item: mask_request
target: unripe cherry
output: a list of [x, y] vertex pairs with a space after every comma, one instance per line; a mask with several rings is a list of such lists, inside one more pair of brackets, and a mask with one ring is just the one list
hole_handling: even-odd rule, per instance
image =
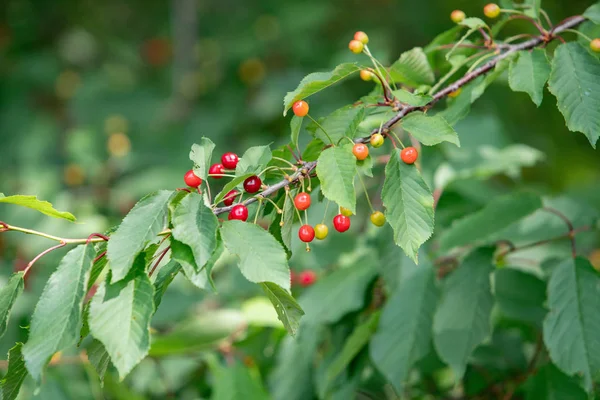
[[409, 164], [414, 164], [418, 157], [418, 153], [416, 149], [413, 147], [405, 147], [401, 152], [401, 158], [404, 163]]
[[366, 44], [370, 41], [369, 40], [368, 36], [365, 32], [361, 31], [357, 31], [354, 35], [354, 40], [360, 41], [361, 43]]
[[340, 207], [340, 213], [345, 216], [349, 217], [353, 215], [352, 211], [344, 207]]
[[297, 101], [293, 104], [292, 109], [295, 115], [299, 117], [303, 117], [307, 115], [309, 111], [309, 104], [304, 101], [300, 100], [298, 101]]
[[233, 207], [230, 212], [228, 216], [228, 220], [237, 220], [246, 221], [248, 217], [248, 210], [246, 206], [242, 204], [238, 204]]
[[311, 204], [311, 198], [309, 194], [305, 192], [300, 192], [295, 196], [294, 200], [294, 204], [298, 210], [303, 211], [309, 208]]
[[235, 170], [239, 160], [238, 156], [234, 153], [230, 152], [228, 152], [222, 155], [221, 159], [222, 165], [227, 169], [231, 170]]
[[239, 194], [239, 192], [237, 190], [233, 189], [227, 193], [223, 200], [223, 203], [227, 206], [231, 206], [235, 200], [235, 199]]
[[312, 270], [306, 270], [301, 272], [298, 279], [301, 286], [306, 287], [310, 286], [316, 282], [317, 278], [317, 273]]
[[386, 221], [385, 215], [381, 212], [379, 211], [375, 211], [370, 215], [370, 219], [373, 224], [378, 227], [380, 227], [384, 225]]
[[350, 227], [350, 218], [344, 215], [340, 214], [339, 214], [334, 217], [333, 222], [334, 228], [339, 232], [343, 232], [347, 231]]
[[459, 23], [463, 21], [466, 17], [465, 13], [461, 10], [455, 10], [451, 13], [450, 17], [453, 22], [458, 24]]
[[490, 3], [485, 6], [483, 10], [485, 16], [489, 18], [494, 18], [498, 17], [501, 11], [500, 7], [496, 4], [494, 3]]
[[224, 169], [223, 165], [221, 164], [213, 164], [209, 169], [209, 175], [213, 175], [212, 178], [216, 179], [220, 179], [223, 177]]
[[202, 180], [200, 177], [196, 176], [193, 170], [190, 170], [184, 174], [184, 181], [187, 186], [191, 187], [196, 188], [200, 186], [202, 182]]
[[372, 79], [373, 75], [368, 69], [362, 69], [360, 72], [360, 78], [364, 81], [369, 81]]
[[360, 54], [363, 50], [364, 49], [364, 45], [361, 41], [357, 40], [351, 40], [348, 46], [351, 51], [356, 54]]
[[308, 225], [302, 225], [299, 230], [298, 235], [301, 241], [308, 243], [313, 241], [315, 236], [315, 232], [312, 226]]
[[370, 139], [370, 143], [374, 148], [378, 148], [382, 146], [384, 143], [384, 138], [382, 134], [376, 133], [377, 134], [373, 134]]
[[249, 177], [244, 181], [243, 186], [246, 192], [251, 193], [255, 193], [259, 191], [261, 187], [262, 182], [260, 178], [257, 175]]
[[600, 52], [600, 38], [594, 38], [590, 43], [590, 48], [592, 51], [597, 53]]
[[315, 237], [319, 240], [324, 240], [328, 235], [328, 227], [324, 224], [318, 224], [314, 226], [315, 233]]
[[459, 87], [459, 88], [454, 91], [453, 91], [449, 93], [448, 94], [449, 97], [454, 98], [458, 97], [461, 93], [462, 92], [462, 88]]
[[369, 153], [368, 147], [363, 143], [356, 143], [353, 147], [353, 153], [357, 160], [361, 161], [364, 160], [368, 157]]

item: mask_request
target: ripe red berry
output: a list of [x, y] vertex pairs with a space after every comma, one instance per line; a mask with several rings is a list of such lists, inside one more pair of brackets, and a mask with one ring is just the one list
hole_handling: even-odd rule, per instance
[[600, 38], [594, 38], [590, 43], [590, 48], [592, 51], [597, 53], [600, 52]]
[[307, 115], [309, 111], [309, 106], [305, 101], [299, 100], [301, 101], [297, 101], [293, 104], [292, 109], [295, 115], [299, 117], [303, 117]]
[[501, 11], [500, 7], [496, 4], [494, 3], [490, 3], [485, 6], [483, 11], [485, 16], [489, 18], [494, 18], [498, 17]]
[[401, 158], [404, 163], [408, 164], [412, 164], [416, 161], [418, 157], [418, 153], [416, 149], [413, 147], [405, 147], [401, 152]]
[[231, 206], [235, 200], [235, 199], [239, 194], [239, 193], [236, 189], [229, 191], [226, 195], [223, 200], [223, 203], [227, 206]]
[[348, 46], [351, 51], [356, 54], [359, 54], [363, 51], [364, 47], [364, 43], [358, 40], [351, 40]]
[[251, 193], [255, 193], [259, 191], [261, 187], [262, 182], [260, 178], [257, 176], [251, 176], [244, 181], [243, 185], [246, 192]]
[[302, 271], [299, 276], [299, 282], [301, 286], [306, 287], [310, 286], [316, 282], [317, 278], [317, 274], [312, 270], [305, 270], [307, 271]]
[[209, 169], [209, 175], [212, 175], [212, 178], [216, 179], [220, 179], [223, 177], [224, 169], [223, 165], [221, 164], [213, 164]]
[[235, 170], [236, 167], [239, 160], [237, 154], [230, 152], [226, 152], [228, 153], [223, 154], [221, 158], [222, 165], [227, 169], [231, 170]]
[[312, 226], [308, 225], [302, 225], [299, 230], [298, 235], [301, 241], [308, 243], [313, 241], [315, 237], [315, 232]]
[[366, 44], [370, 41], [369, 40], [368, 36], [365, 32], [361, 31], [357, 31], [354, 35], [354, 40], [360, 41], [361, 43]]
[[248, 217], [248, 210], [246, 206], [242, 204], [238, 204], [233, 207], [230, 212], [228, 216], [228, 220], [237, 220], [246, 221]]
[[193, 170], [189, 170], [184, 176], [184, 181], [187, 186], [191, 187], [196, 188], [200, 186], [202, 182], [201, 178], [195, 175]]
[[369, 153], [368, 147], [364, 144], [362, 143], [358, 143], [356, 144], [355, 144], [352, 151], [357, 160], [361, 161], [366, 159], [368, 157]]
[[311, 198], [309, 194], [305, 192], [300, 192], [295, 196], [294, 203], [297, 209], [301, 211], [305, 210], [309, 208], [311, 204]]
[[334, 217], [333, 222], [334, 228], [339, 232], [343, 232], [347, 231], [350, 227], [350, 218], [344, 215], [340, 214], [339, 214]]
[[451, 13], [450, 17], [452, 21], [458, 24], [459, 23], [463, 21], [466, 17], [465, 13], [461, 10], [455, 10]]

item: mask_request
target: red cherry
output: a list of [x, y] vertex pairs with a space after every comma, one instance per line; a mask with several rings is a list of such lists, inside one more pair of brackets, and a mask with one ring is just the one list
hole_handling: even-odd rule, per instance
[[236, 189], [229, 191], [226, 195], [223, 200], [223, 203], [227, 206], [231, 206], [235, 200], [235, 199], [239, 194], [239, 193]]
[[339, 232], [343, 232], [347, 231], [350, 227], [350, 218], [344, 215], [340, 214], [339, 214], [334, 217], [333, 222], [334, 228]]
[[259, 191], [261, 187], [262, 182], [260, 178], [257, 176], [251, 176], [244, 181], [243, 185], [246, 192], [251, 193], [255, 193]]
[[202, 182], [202, 180], [200, 177], [196, 176], [193, 170], [190, 170], [184, 174], [184, 181], [187, 186], [196, 188], [200, 186]]
[[317, 273], [312, 270], [305, 270], [307, 271], [302, 271], [299, 276], [299, 282], [303, 287], [307, 287], [310, 286], [316, 282], [317, 278]]
[[213, 164], [209, 169], [209, 175], [215, 175], [211, 177], [215, 179], [219, 179], [223, 178], [224, 168], [222, 164]]
[[298, 233], [300, 240], [306, 243], [312, 242], [313, 241], [315, 236], [315, 232], [312, 226], [308, 225], [304, 225], [302, 226], [301, 226]]
[[228, 216], [228, 220], [237, 220], [246, 221], [248, 217], [248, 210], [246, 206], [242, 204], [238, 204], [233, 207], [230, 212]]
[[369, 153], [368, 147], [364, 144], [362, 143], [358, 143], [353, 146], [353, 153], [357, 160], [361, 161], [366, 159], [368, 157]]
[[404, 163], [408, 164], [412, 164], [416, 161], [418, 157], [418, 153], [416, 149], [413, 147], [405, 147], [401, 152], [401, 158]]
[[301, 211], [305, 210], [309, 208], [311, 204], [311, 198], [309, 194], [305, 192], [300, 192], [295, 196], [294, 203], [297, 209]]
[[231, 170], [235, 170], [236, 167], [239, 160], [237, 154], [230, 152], [228, 152], [222, 155], [221, 159], [222, 165], [227, 169]]
[[307, 115], [309, 111], [309, 106], [305, 101], [299, 100], [301, 101], [296, 101], [293, 105], [292, 109], [295, 115], [299, 117], [303, 117]]

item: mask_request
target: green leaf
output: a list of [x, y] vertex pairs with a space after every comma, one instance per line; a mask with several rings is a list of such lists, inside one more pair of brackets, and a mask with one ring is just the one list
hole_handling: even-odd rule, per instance
[[[235, 189], [236, 187], [240, 185], [248, 178], [255, 175], [254, 173], [249, 173], [233, 178], [223, 187], [222, 191], [218, 193], [214, 200], [214, 204], [217, 204], [221, 202], [231, 190]], [[239, 160], [238, 163], [239, 166]]]
[[553, 271], [548, 284], [548, 306], [550, 310], [544, 322], [543, 329], [544, 340], [551, 359], [560, 369], [569, 375], [579, 374], [583, 376], [584, 385], [587, 390], [591, 391], [593, 381], [600, 373], [600, 338], [598, 334], [600, 327], [600, 274], [594, 269], [587, 259], [580, 257], [574, 260], [569, 258], [556, 267]]
[[180, 263], [186, 277], [189, 281], [197, 287], [206, 290], [210, 289], [214, 291], [216, 290], [211, 274], [214, 266], [221, 256], [224, 250], [222, 241], [218, 237], [216, 248], [207, 263], [201, 268], [196, 265], [191, 249], [187, 246], [173, 239], [171, 241], [172, 260], [173, 259]]
[[586, 10], [583, 14], [583, 16], [591, 21], [596, 24], [600, 24], [600, 2], [596, 2], [598, 3], [594, 4], [586, 9]]
[[77, 219], [69, 212], [62, 212], [54, 209], [52, 204], [46, 201], [38, 200], [36, 196], [19, 195], [5, 196], [0, 193], [0, 203], [13, 204], [33, 209], [51, 217], [66, 219], [73, 222]]
[[594, 149], [600, 135], [600, 62], [578, 43], [570, 42], [557, 47], [552, 64], [552, 70], [549, 81], [549, 91], [556, 96], [559, 109], [563, 115], [569, 130], [581, 132], [586, 136]]
[[239, 160], [235, 172], [236, 177], [244, 176], [249, 174], [256, 175], [271, 161], [272, 155], [269, 144], [264, 146], [256, 146], [248, 148], [244, 154]]
[[[307, 130], [313, 133], [314, 136], [325, 143], [336, 144], [338, 144], [344, 137], [348, 137], [352, 139], [356, 137], [359, 125], [365, 118], [366, 112], [365, 108], [348, 105], [335, 111], [319, 121], [322, 129], [313, 123], [307, 126]], [[328, 137], [324, 132], [325, 130], [329, 136]], [[332, 143], [329, 138], [334, 142]]]
[[523, 5], [528, 5], [529, 7], [524, 10], [524, 11], [526, 15], [536, 19], [539, 18], [541, 6], [541, 0], [525, 0]]
[[211, 140], [205, 137], [201, 137], [200, 144], [193, 144], [189, 156], [190, 160], [194, 162], [194, 174], [204, 180], [206, 180], [208, 176], [208, 171], [211, 165], [211, 161], [212, 155], [215, 145]]
[[0, 289], [0, 338], [5, 334], [9, 320], [11, 310], [16, 300], [23, 290], [24, 286], [24, 273], [21, 271], [13, 274], [5, 286]]
[[517, 192], [491, 200], [484, 208], [457, 221], [447, 230], [442, 235], [440, 241], [440, 250], [443, 251], [468, 244], [483, 243], [491, 236], [532, 213], [543, 206], [541, 200], [536, 194], [526, 192], [522, 193]]
[[274, 282], [286, 290], [290, 290], [290, 274], [285, 251], [280, 243], [271, 235], [261, 227], [254, 224], [233, 220], [222, 223], [221, 234], [225, 246], [231, 254], [237, 255], [239, 261], [238, 265], [242, 273], [249, 281], [257, 283], [264, 282]]
[[457, 380], [463, 376], [468, 361], [471, 354], [479, 344], [488, 337], [491, 331], [490, 316], [494, 300], [490, 289], [490, 274], [493, 270], [492, 260], [493, 254], [493, 248], [481, 248], [475, 250], [467, 256], [458, 268], [444, 281], [440, 303], [434, 316], [433, 331], [435, 347], [439, 355], [454, 371]]
[[201, 195], [196, 193], [191, 193], [183, 199], [175, 209], [172, 218], [172, 235], [178, 241], [189, 246], [192, 251], [197, 267], [202, 268], [210, 258], [216, 248], [217, 238], [218, 221], [212, 210], [204, 205], [203, 199]]
[[550, 75], [551, 68], [547, 58], [545, 50], [541, 49], [534, 49], [531, 51], [520, 51], [517, 58], [510, 63], [509, 78], [509, 83], [510, 87], [513, 91], [524, 92], [529, 94], [533, 102], [539, 107], [543, 98], [543, 89]]
[[412, 106], [420, 107], [426, 105], [432, 101], [433, 97], [426, 95], [419, 95], [415, 94], [403, 89], [399, 89], [392, 92], [395, 98], [402, 103]]
[[29, 372], [36, 381], [40, 382], [43, 370], [53, 354], [77, 343], [82, 325], [83, 300], [86, 294], [87, 284], [95, 252], [92, 244], [78, 246], [67, 253], [60, 263], [57, 269], [49, 278], [33, 313], [28, 340], [23, 349], [23, 354]]
[[22, 353], [22, 343], [18, 343], [8, 351], [8, 370], [2, 380], [0, 380], [0, 398], [3, 400], [15, 400], [19, 393], [21, 386], [27, 375], [27, 371], [25, 367], [25, 364]]
[[211, 400], [237, 400], [241, 399], [248, 400], [268, 400], [269, 398], [259, 379], [251, 374], [251, 369], [243, 365], [239, 362], [234, 362], [233, 364], [226, 367], [217, 364], [212, 368], [215, 378]]
[[456, 132], [448, 123], [444, 118], [438, 115], [428, 116], [424, 113], [416, 112], [408, 115], [402, 119], [401, 124], [402, 128], [407, 131], [423, 144], [429, 146], [435, 145], [445, 141], [452, 143], [460, 147], [460, 143], [459, 138]]
[[416, 87], [422, 85], [429, 85], [434, 83], [435, 79], [434, 73], [428, 61], [425, 53], [422, 48], [417, 47], [401, 54], [400, 58], [390, 66], [390, 73], [392, 80], [409, 86]]
[[447, 99], [448, 105], [446, 109], [437, 114], [441, 116], [452, 126], [464, 118], [469, 114], [471, 108], [473, 93], [475, 89], [481, 85], [485, 78], [481, 76], [470, 83], [462, 87], [462, 92], [457, 98], [451, 99]]
[[540, 325], [546, 313], [544, 306], [546, 298], [546, 283], [534, 275], [526, 272], [511, 268], [503, 268], [495, 271], [494, 276], [494, 292], [497, 306], [503, 314], [510, 318], [522, 321], [535, 323]]
[[103, 344], [99, 340], [94, 339], [89, 346], [87, 350], [87, 356], [90, 362], [96, 371], [98, 375], [101, 382], [105, 381], [103, 380], [110, 361], [110, 357]]
[[134, 275], [130, 281], [122, 280], [112, 284], [106, 281], [101, 284], [91, 301], [89, 323], [92, 335], [103, 344], [119, 374], [121, 380], [147, 355], [150, 347], [150, 321], [155, 309], [153, 300], [154, 294], [154, 288], [145, 272], [144, 252], [135, 259]]
[[149, 356], [156, 357], [177, 354], [188, 354], [205, 350], [217, 349], [222, 342], [236, 333], [244, 332], [247, 322], [241, 312], [237, 310], [222, 309], [216, 310], [206, 310], [201, 313], [181, 322], [171, 329], [168, 333], [162, 334], [153, 334], [152, 339], [152, 344]]
[[487, 28], [487, 25], [482, 19], [474, 17], [469, 17], [460, 22], [459, 25], [467, 27], [471, 29]]
[[525, 399], [528, 400], [587, 400], [588, 397], [584, 390], [580, 387], [575, 379], [564, 374], [552, 364], [546, 364], [537, 370], [537, 373], [528, 380], [529, 385]]
[[319, 280], [304, 293], [300, 299], [300, 303], [305, 313], [304, 319], [312, 323], [327, 324], [334, 323], [347, 313], [360, 309], [364, 304], [364, 293], [371, 282], [377, 274], [377, 270], [372, 260], [362, 258], [350, 267], [338, 269]]
[[326, 375], [327, 387], [343, 372], [350, 363], [360, 352], [367, 344], [377, 328], [378, 322], [380, 318], [380, 313], [377, 312], [370, 315], [370, 316], [366, 321], [359, 325], [357, 325], [352, 333], [345, 342], [341, 351], [329, 365], [327, 369]]
[[[486, 89], [497, 79], [502, 76], [509, 67], [512, 61], [517, 55], [515, 52], [507, 57], [500, 60], [498, 62], [494, 68], [490, 73], [486, 74], [484, 78], [478, 83], [474, 86], [471, 92], [471, 103], [473, 103], [478, 99], [484, 94]], [[459, 97], [463, 96], [465, 94], [461, 94]]]
[[285, 290], [276, 284], [269, 282], [259, 283], [273, 305], [277, 313], [279, 319], [290, 334], [290, 335], [295, 336], [300, 323], [300, 319], [304, 314], [304, 312], [300, 306], [292, 296]]
[[395, 149], [385, 169], [385, 179], [382, 191], [382, 200], [386, 210], [386, 220], [392, 227], [394, 231], [394, 240], [413, 261], [417, 262], [419, 247], [433, 234], [434, 224], [433, 197], [431, 192], [415, 165], [408, 165], [400, 160], [400, 149]]
[[323, 151], [319, 157], [316, 169], [321, 185], [321, 191], [325, 197], [341, 206], [350, 209], [354, 214], [356, 210], [356, 197], [354, 185], [354, 178], [356, 171], [356, 159], [350, 150], [343, 147], [330, 147]]
[[181, 265], [173, 260], [168, 262], [168, 263], [161, 267], [156, 276], [156, 278], [153, 284], [154, 286], [154, 299], [155, 309], [159, 309], [158, 308], [162, 300], [162, 298], [168, 287], [178, 273], [181, 269]]
[[394, 386], [400, 394], [403, 383], [407, 381], [411, 368], [415, 362], [427, 355], [430, 350], [431, 345], [433, 317], [437, 300], [437, 290], [435, 286], [434, 272], [431, 264], [425, 263], [424, 265], [414, 266], [407, 277], [403, 276], [399, 285], [384, 306], [378, 329], [370, 344], [370, 354], [374, 364], [377, 368]]
[[112, 273], [112, 280], [117, 281], [122, 280], [130, 270], [137, 255], [152, 243], [158, 243], [159, 239], [158, 235], [165, 227], [167, 223], [168, 204], [173, 192], [171, 191], [161, 190], [145, 197], [137, 203], [124, 219], [121, 224], [112, 235], [107, 247], [107, 256]]
[[292, 144], [296, 147], [298, 146], [298, 140], [303, 120], [303, 118], [302, 117], [298, 117], [294, 115], [291, 119], [290, 121], [291, 135], [291, 140]]
[[284, 110], [283, 115], [285, 116], [289, 110], [296, 101], [304, 99], [326, 88], [359, 71], [360, 71], [360, 67], [355, 63], [345, 63], [337, 66], [333, 71], [312, 73], [303, 78], [297, 88], [293, 91], [287, 93], [284, 99]]

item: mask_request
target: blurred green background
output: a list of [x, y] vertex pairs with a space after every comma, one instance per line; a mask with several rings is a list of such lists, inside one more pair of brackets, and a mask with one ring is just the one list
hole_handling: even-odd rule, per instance
[[[282, 98], [304, 75], [358, 58], [347, 50], [347, 43], [356, 29], [369, 33], [371, 51], [386, 64], [395, 60], [402, 51], [425, 44], [452, 25], [448, 15], [458, 7], [469, 15], [480, 16], [484, 1], [408, 0], [337, 1], [225, 0], [120, 1], [62, 0], [3, 0], [0, 5], [0, 192], [7, 194], [34, 194], [79, 217], [76, 224], [52, 220], [25, 209], [0, 204], [0, 220], [67, 237], [85, 237], [91, 232], [102, 232], [118, 222], [141, 196], [157, 189], [172, 189], [183, 186], [182, 176], [191, 166], [188, 156], [190, 146], [202, 136], [210, 137], [217, 145], [217, 155], [229, 150], [241, 154], [248, 146], [272, 143], [279, 146], [289, 140], [289, 118], [282, 117]], [[475, 104], [471, 115], [457, 126], [464, 152], [483, 144], [525, 143], [547, 154], [546, 161], [525, 171], [525, 184], [548, 193], [571, 192], [600, 207], [600, 158], [583, 135], [568, 131], [552, 97], [547, 95], [538, 110], [526, 94], [514, 94], [501, 79]], [[232, 268], [216, 271], [218, 295], [206, 294], [179, 278], [167, 293], [153, 324], [158, 331], [208, 309], [245, 307], [245, 318], [264, 318], [263, 325], [274, 324], [262, 301], [246, 302], [257, 292]], [[146, 360], [123, 385], [109, 374], [106, 391], [114, 398], [133, 399], [143, 395], [161, 398], [185, 386], [192, 377], [203, 373], [196, 358]], [[74, 362], [52, 369], [37, 399], [102, 398], [90, 371]], [[0, 343], [0, 354], [5, 354], [15, 341], [24, 340], [30, 312], [49, 274], [61, 255], [59, 251], [37, 263], [28, 279], [26, 293], [19, 301], [8, 332]], [[48, 245], [42, 238], [28, 238], [12, 233], [0, 235], [0, 284]], [[321, 117], [369, 92], [372, 86], [355, 78], [311, 99], [311, 114]], [[555, 22], [586, 9], [592, 2], [583, 0], [543, 1], [543, 5]], [[246, 353], [269, 359], [273, 352], [259, 351], [259, 344], [283, 337], [280, 329], [255, 331], [245, 339]], [[296, 257], [292, 267], [323, 269], [336, 248], [348, 248], [347, 243], [330, 242], [328, 253]], [[206, 317], [222, 318], [228, 329], [240, 327], [239, 311]], [[199, 383], [189, 398], [211, 392]], [[529, 29], [517, 22], [507, 29], [507, 34]], [[314, 262], [321, 255], [326, 263]], [[23, 397], [31, 396], [31, 385]]]

